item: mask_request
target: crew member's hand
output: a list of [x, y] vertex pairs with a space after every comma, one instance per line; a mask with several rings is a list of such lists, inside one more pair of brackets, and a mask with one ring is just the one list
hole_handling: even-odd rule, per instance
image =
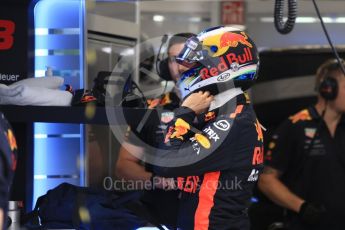
[[181, 106], [187, 107], [191, 109], [197, 114], [199, 114], [203, 112], [206, 112], [214, 98], [208, 91], [206, 91], [204, 92], [200, 91], [196, 93], [193, 93], [185, 99]]
[[325, 215], [326, 211], [325, 207], [322, 205], [306, 202], [304, 202], [301, 206], [299, 213], [299, 217], [300, 217], [303, 223], [310, 225], [315, 225], [319, 223], [323, 215]]

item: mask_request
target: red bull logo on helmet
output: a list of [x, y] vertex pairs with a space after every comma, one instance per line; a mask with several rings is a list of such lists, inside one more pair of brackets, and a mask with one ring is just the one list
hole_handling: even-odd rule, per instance
[[239, 43], [248, 47], [253, 48], [253, 46], [248, 40], [248, 36], [243, 32], [239, 33], [241, 34], [230, 32], [225, 32], [220, 38], [220, 48], [229, 47], [236, 47], [240, 44]]
[[207, 79], [211, 77], [217, 76], [222, 73], [228, 70], [229, 70], [230, 67], [232, 63], [236, 63], [241, 64], [247, 63], [251, 61], [253, 61], [253, 56], [252, 51], [250, 48], [246, 47], [247, 48], [244, 48], [242, 53], [238, 54], [232, 53], [227, 54], [224, 59], [224, 57], [220, 57], [220, 62], [215, 66], [211, 68], [206, 68], [206, 67], [200, 70], [200, 75], [203, 80]]

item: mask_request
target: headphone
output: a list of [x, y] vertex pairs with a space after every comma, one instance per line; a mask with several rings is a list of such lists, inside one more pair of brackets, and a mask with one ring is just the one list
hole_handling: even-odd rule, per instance
[[[341, 68], [344, 63], [345, 62], [341, 59], [337, 60], [338, 59], [329, 59], [329, 60], [325, 62], [318, 68], [317, 72], [317, 76], [321, 79], [318, 85], [317, 90], [320, 96], [326, 100], [329, 101], [335, 100], [338, 94], [338, 82], [336, 78], [334, 76], [330, 75], [330, 72], [337, 70], [341, 70]], [[341, 63], [341, 65], [338, 64]]]
[[167, 57], [162, 60], [162, 58], [164, 55], [165, 54], [161, 54], [161, 52], [163, 45], [167, 42], [168, 38], [168, 35], [166, 34], [164, 35], [163, 35], [160, 46], [158, 52], [156, 62], [156, 69], [158, 74], [163, 80], [168, 81], [172, 80], [172, 76], [171, 76], [168, 64], [168, 59]]
[[330, 101], [335, 100], [338, 94], [338, 84], [337, 80], [333, 77], [329, 76], [326, 76], [320, 83], [318, 89], [319, 94], [326, 100]]
[[[169, 64], [169, 59], [168, 57], [164, 57], [165, 55], [160, 53], [163, 46], [168, 40], [168, 36], [166, 33], [162, 38], [160, 47], [157, 55], [156, 64], [156, 68], [157, 72], [161, 79], [168, 81], [174, 80], [173, 79], [170, 73]], [[169, 40], [167, 47], [167, 52], [172, 45], [180, 43], [184, 43], [190, 38], [197, 35], [191, 33], [177, 33], [170, 37]]]

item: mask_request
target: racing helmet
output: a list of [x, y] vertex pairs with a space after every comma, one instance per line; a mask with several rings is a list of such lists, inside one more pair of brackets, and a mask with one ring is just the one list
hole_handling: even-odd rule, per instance
[[253, 84], [257, 77], [259, 62], [259, 58], [257, 49], [254, 43], [245, 32], [233, 27], [221, 26], [207, 29], [203, 31], [199, 34], [190, 38], [186, 41], [185, 46], [176, 59], [178, 63], [188, 68], [182, 75], [177, 84], [181, 92], [183, 98], [196, 91], [203, 90], [208, 90], [213, 94], [217, 94], [230, 88], [240, 87], [242, 90], [246, 90]]

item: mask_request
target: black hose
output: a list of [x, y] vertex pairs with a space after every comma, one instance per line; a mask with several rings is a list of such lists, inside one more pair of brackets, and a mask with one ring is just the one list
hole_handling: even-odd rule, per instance
[[284, 0], [277, 0], [275, 1], [274, 18], [274, 23], [276, 28], [279, 33], [284, 34], [291, 32], [294, 26], [297, 15], [297, 0], [288, 0], [288, 17], [286, 22], [285, 23], [283, 18], [284, 12]]
[[321, 15], [319, 9], [315, 0], [312, 0], [317, 14], [321, 23], [322, 28], [324, 32], [328, 42], [337, 60], [342, 71], [343, 71], [345, 77], [345, 68], [341, 61], [341, 60], [338, 53], [333, 45], [333, 44], [325, 26]]

